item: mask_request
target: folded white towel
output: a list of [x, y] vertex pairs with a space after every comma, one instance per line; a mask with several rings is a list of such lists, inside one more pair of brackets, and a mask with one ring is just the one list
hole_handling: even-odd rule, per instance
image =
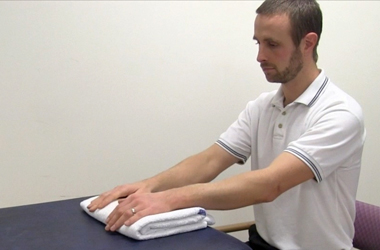
[[[162, 237], [196, 230], [204, 228], [215, 223], [214, 217], [207, 213], [205, 209], [198, 207], [192, 207], [159, 214], [151, 215], [144, 217], [137, 221], [129, 227], [124, 225], [116, 231], [122, 234], [137, 240], [144, 240]], [[109, 215], [115, 208], [118, 204], [118, 201], [114, 201], [102, 209], [91, 212], [86, 208], [97, 196], [81, 201], [80, 205], [84, 211], [94, 218], [104, 223]]]

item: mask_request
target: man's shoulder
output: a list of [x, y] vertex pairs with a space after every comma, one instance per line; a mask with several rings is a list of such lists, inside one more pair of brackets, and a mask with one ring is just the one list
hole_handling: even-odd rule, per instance
[[362, 114], [362, 110], [361, 106], [356, 100], [356, 99], [332, 82], [331, 83], [331, 80], [326, 89], [326, 91], [322, 97], [321, 102], [323, 102], [325, 107], [326, 106], [329, 108], [336, 109], [345, 110], [356, 115], [357, 116], [361, 116]]

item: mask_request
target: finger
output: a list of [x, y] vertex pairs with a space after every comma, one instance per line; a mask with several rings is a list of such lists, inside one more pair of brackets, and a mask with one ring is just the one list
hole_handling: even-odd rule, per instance
[[96, 210], [102, 198], [100, 196], [98, 197], [90, 202], [90, 203], [87, 207], [90, 212], [92, 212]]
[[97, 198], [90, 203], [90, 205], [86, 208], [88, 208], [90, 212], [94, 212], [97, 209], [101, 209], [113, 201], [121, 197], [124, 197], [128, 195], [128, 189], [123, 188], [123, 186], [119, 186], [117, 187], [116, 187], [110, 191], [106, 192], [102, 194]]
[[122, 216], [123, 213], [121, 211], [124, 207], [125, 204], [121, 203], [121, 200], [119, 203], [108, 216], [105, 222], [106, 222], [107, 225], [115, 223], [120, 216]]
[[120, 198], [122, 199], [118, 199], [118, 202], [119, 204], [125, 200], [125, 198]]
[[91, 202], [88, 206], [89, 211], [92, 212], [96, 210], [96, 209], [100, 209], [104, 207], [111, 202], [112, 202], [112, 197], [107, 194], [102, 194]]
[[150, 215], [155, 214], [154, 212], [149, 209], [149, 207], [146, 208], [140, 207], [139, 206], [135, 208], [135, 212], [136, 211], [134, 215], [129, 217], [124, 223], [125, 226], [130, 226], [132, 225], [139, 220], [144, 217]]
[[107, 217], [106, 224], [107, 224], [105, 228], [106, 230], [115, 231], [121, 227], [128, 219], [134, 215], [131, 210], [132, 206], [128, 203], [122, 203], [117, 206], [111, 213], [108, 218]]
[[128, 211], [127, 211], [122, 214], [118, 214], [114, 215], [114, 216], [107, 225], [106, 228], [106, 230], [112, 231], [116, 231], [117, 230], [122, 226], [124, 225], [125, 221], [129, 219], [130, 217], [134, 216], [132, 212]]
[[109, 194], [98, 201], [100, 202], [97, 205], [97, 209], [101, 209], [103, 208], [118, 198], [119, 197], [115, 194]]
[[124, 214], [110, 227], [110, 231], [114, 231], [118, 230], [121, 226], [123, 226], [126, 220], [128, 220], [129, 216], [130, 217], [134, 215], [127, 213], [129, 214]]

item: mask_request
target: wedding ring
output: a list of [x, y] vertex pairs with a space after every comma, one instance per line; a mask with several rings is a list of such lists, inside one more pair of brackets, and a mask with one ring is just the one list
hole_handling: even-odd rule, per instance
[[131, 208], [131, 211], [134, 216], [136, 213], [136, 212], [135, 208]]

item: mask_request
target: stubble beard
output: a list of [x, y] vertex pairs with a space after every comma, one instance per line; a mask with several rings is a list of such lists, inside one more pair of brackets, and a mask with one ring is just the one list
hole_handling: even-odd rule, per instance
[[303, 64], [301, 51], [297, 48], [293, 53], [290, 59], [288, 67], [286, 67], [283, 71], [279, 71], [277, 67], [274, 65], [270, 65], [273, 66], [277, 73], [273, 75], [266, 75], [267, 80], [268, 82], [285, 84], [290, 81], [294, 79], [302, 69], [303, 68]]

